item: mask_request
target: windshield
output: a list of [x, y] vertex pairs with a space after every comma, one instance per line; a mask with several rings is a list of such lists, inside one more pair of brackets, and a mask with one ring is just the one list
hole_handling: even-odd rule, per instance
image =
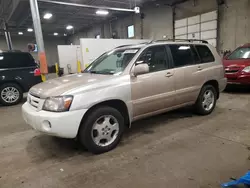
[[98, 74], [117, 74], [122, 73], [129, 63], [139, 50], [138, 48], [131, 48], [127, 49], [121, 49], [113, 50], [109, 52], [105, 53], [98, 58], [88, 67], [83, 71], [86, 72]]
[[231, 60], [238, 59], [249, 59], [250, 57], [250, 47], [246, 47], [242, 48], [239, 48], [237, 49], [229, 55], [227, 59]]

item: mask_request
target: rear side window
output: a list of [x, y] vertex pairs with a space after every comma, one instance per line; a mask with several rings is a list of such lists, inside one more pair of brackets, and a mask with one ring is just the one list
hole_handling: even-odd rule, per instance
[[171, 51], [174, 63], [174, 67], [181, 67], [194, 64], [194, 60], [192, 51], [191, 46], [187, 45], [183, 45], [179, 44], [181, 45], [169, 45], [169, 47]]
[[203, 45], [196, 45], [195, 48], [196, 48], [199, 55], [202, 63], [214, 62], [215, 60], [215, 59], [212, 53], [208, 47]]
[[3, 53], [1, 54], [0, 55], [0, 68], [19, 68], [32, 67], [36, 66], [35, 62], [32, 56], [28, 53]]

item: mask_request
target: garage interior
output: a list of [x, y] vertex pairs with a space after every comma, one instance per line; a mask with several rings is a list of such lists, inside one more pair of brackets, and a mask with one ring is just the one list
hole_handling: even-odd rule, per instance
[[[208, 116], [200, 116], [193, 114], [189, 107], [149, 118], [133, 123], [132, 128], [126, 131], [121, 143], [115, 150], [99, 155], [93, 155], [80, 146], [76, 141], [43, 135], [33, 130], [23, 121], [21, 107], [25, 100], [20, 104], [8, 107], [0, 105], [0, 188], [9, 188], [44, 187], [49, 188], [100, 187], [105, 188], [122, 187], [141, 188], [162, 187], [209, 188], [219, 187], [223, 183], [238, 178], [243, 175], [249, 170], [250, 160], [250, 123], [249, 110], [250, 91], [249, 86], [243, 87], [238, 86], [230, 88], [221, 94], [214, 112]], [[194, 39], [205, 40], [215, 47], [221, 56], [227, 51], [233, 51], [238, 47], [250, 41], [250, 0], [101, 0], [63, 0], [57, 1], [37, 0], [41, 19], [41, 24], [48, 68], [53, 66], [60, 61], [58, 45], [78, 46], [82, 38], [111, 39], [126, 39], [159, 40], [178, 38], [179, 39]], [[19, 50], [30, 53], [35, 59], [39, 60], [38, 52], [28, 50], [28, 44], [36, 44], [36, 40], [29, 0], [0, 0], [0, 50], [8, 50], [8, 43], [5, 36], [6, 31], [10, 33], [12, 44], [12, 50]], [[97, 7], [109, 9], [109, 14], [105, 16], [96, 15]], [[51, 19], [44, 19], [46, 12], [53, 15]], [[140, 7], [140, 12], [133, 11], [135, 7]], [[82, 7], [81, 3], [90, 7]], [[49, 78], [55, 76], [54, 74], [50, 74]], [[74, 28], [66, 29], [69, 25]]]

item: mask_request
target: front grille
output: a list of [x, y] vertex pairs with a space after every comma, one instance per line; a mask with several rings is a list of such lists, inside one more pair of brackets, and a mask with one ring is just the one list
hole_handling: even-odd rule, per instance
[[37, 97], [32, 95], [29, 93], [27, 99], [28, 103], [35, 108], [38, 109], [40, 105], [40, 98]]
[[236, 73], [240, 70], [227, 70], [224, 72], [229, 73]]
[[237, 80], [237, 78], [228, 78], [228, 81], [232, 81]]
[[229, 74], [233, 74], [239, 72], [240, 68], [241, 67], [237, 67], [233, 66], [234, 67], [225, 67], [225, 73]]

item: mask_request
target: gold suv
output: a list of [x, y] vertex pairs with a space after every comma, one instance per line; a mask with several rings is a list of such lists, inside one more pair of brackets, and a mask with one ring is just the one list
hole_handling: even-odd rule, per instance
[[225, 88], [227, 82], [224, 74], [224, 70], [221, 59], [215, 48], [203, 41], [203, 43], [196, 43], [189, 41], [160, 41], [143, 44], [126, 46], [116, 48], [104, 54], [95, 60], [83, 73], [66, 76], [45, 82], [37, 85], [31, 88], [28, 95], [27, 101], [22, 108], [24, 120], [35, 129], [41, 132], [49, 135], [67, 138], [78, 138], [81, 143], [90, 151], [94, 153], [101, 153], [106, 152], [116, 147], [120, 140], [126, 126], [130, 127], [131, 123], [136, 120], [162, 113], [189, 105], [193, 105], [197, 113], [204, 115], [210, 114], [214, 110], [221, 91]]

